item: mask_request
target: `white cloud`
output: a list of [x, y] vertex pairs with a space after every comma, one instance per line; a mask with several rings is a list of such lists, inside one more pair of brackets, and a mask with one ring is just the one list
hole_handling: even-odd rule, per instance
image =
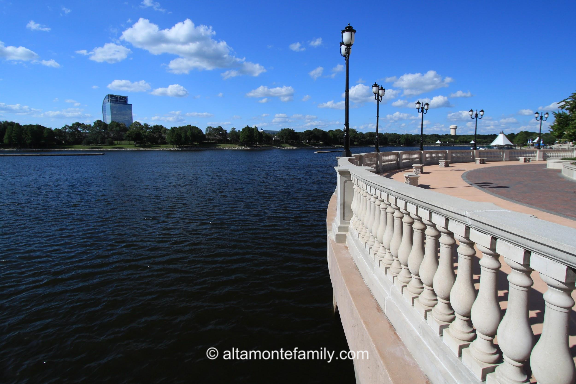
[[323, 67], [317, 67], [317, 68], [309, 72], [309, 75], [315, 80], [322, 75], [323, 71]]
[[428, 92], [444, 87], [448, 87], [448, 84], [454, 80], [449, 77], [442, 78], [439, 74], [431, 70], [423, 75], [421, 73], [409, 74], [403, 74], [400, 78], [392, 77], [386, 78], [386, 82], [393, 82], [393, 86], [404, 89], [403, 95], [406, 96], [418, 95], [423, 93]]
[[61, 66], [55, 60], [51, 59], [52, 60], [41, 60], [40, 63], [41, 64], [45, 66], [56, 68], [58, 68]]
[[19, 114], [31, 114], [40, 112], [40, 110], [38, 109], [31, 108], [31, 107], [18, 104], [10, 105], [4, 103], [0, 103], [0, 112], [5, 112]]
[[[427, 103], [429, 103], [429, 108], [453, 107], [446, 96], [435, 96], [431, 99], [428, 98], [420, 99], [419, 100], [422, 104]], [[413, 102], [412, 105], [416, 105]]]
[[305, 95], [302, 100], [303, 102], [304, 100], [304, 102], [309, 100], [311, 97], [310, 95]]
[[233, 123], [229, 122], [208, 122], [207, 124], [210, 126], [223, 126], [230, 125]]
[[241, 119], [241, 116], [237, 115], [234, 115], [233, 114], [232, 119]]
[[344, 70], [344, 66], [342, 64], [338, 64], [331, 70], [332, 74], [331, 73], [330, 77], [333, 78], [335, 77], [337, 73], [342, 72]]
[[514, 118], [510, 117], [511, 118], [506, 118], [502, 119], [499, 121], [501, 124], [516, 123], [518, 122], [518, 120]]
[[77, 119], [90, 118], [91, 116], [90, 114], [86, 114], [82, 109], [78, 108], [69, 108], [59, 111], [49, 111], [45, 112], [40, 115], [41, 117], [58, 118], [73, 118]]
[[336, 103], [332, 100], [325, 103], [322, 103], [318, 105], [318, 109], [319, 108], [340, 109], [341, 110], [345, 109], [345, 103], [346, 102], [342, 101]]
[[534, 115], [534, 111], [533, 111], [530, 109], [521, 109], [523, 110], [519, 110], [518, 113], [519, 115], [528, 116]]
[[51, 28], [45, 26], [39, 25], [41, 24], [36, 23], [32, 20], [30, 20], [30, 21], [26, 26], [26, 28], [31, 29], [29, 30], [45, 31], [47, 32], [51, 30]]
[[385, 82], [394, 82], [398, 79], [397, 78], [396, 76], [391, 76], [393, 77], [387, 77], [385, 78]]
[[300, 51], [304, 51], [305, 49], [306, 48], [302, 47], [301, 43], [297, 42], [289, 45], [289, 48], [294, 51], [296, 52]]
[[204, 25], [195, 26], [190, 19], [178, 23], [169, 29], [160, 30], [158, 26], [146, 19], [140, 18], [134, 25], [123, 32], [120, 39], [128, 42], [138, 48], [144, 49], [154, 55], [158, 55], [166, 53], [179, 56], [168, 64], [169, 71], [178, 74], [188, 73], [194, 69], [200, 70], [231, 69], [222, 74], [224, 79], [242, 75], [257, 76], [266, 71], [263, 66], [255, 63], [246, 62], [244, 58], [240, 59], [231, 54], [232, 50], [225, 41], [217, 41], [212, 38], [215, 34], [212, 28]]
[[131, 50], [123, 46], [112, 43], [107, 43], [102, 47], [97, 47], [93, 49], [93, 51], [89, 52], [85, 50], [79, 50], [75, 52], [82, 55], [90, 55], [89, 59], [98, 62], [116, 63], [126, 59]]
[[[366, 102], [375, 102], [374, 95], [372, 91], [372, 87], [362, 84], [357, 84], [349, 89], [349, 96], [351, 101], [355, 103], [362, 104]], [[398, 96], [399, 91], [394, 89], [386, 89], [385, 94], [381, 102], [384, 103]], [[344, 92], [341, 97], [345, 97]]]
[[57, 98], [53, 99], [53, 102], [58, 102], [59, 100], [60, 99]]
[[322, 38], [317, 38], [315, 39], [310, 42], [310, 46], [315, 47], [317, 47], [321, 45], [322, 43]]
[[73, 105], [75, 106], [79, 106], [82, 104], [72, 99], [68, 99], [64, 101], [67, 103], [75, 104]]
[[285, 123], [291, 121], [287, 118], [289, 117], [285, 114], [276, 114], [273, 120], [272, 119], [272, 123]]
[[144, 92], [148, 91], [151, 87], [148, 83], [143, 80], [136, 82], [131, 82], [128, 80], [115, 80], [106, 87], [112, 90], [122, 91], [129, 92]]
[[185, 121], [184, 117], [181, 115], [181, 111], [172, 111], [162, 116], [158, 116], [158, 115], [152, 117], [151, 120], [154, 121], [165, 121], [175, 123], [180, 123]]
[[264, 98], [258, 101], [260, 103], [266, 103], [270, 101], [268, 98]]
[[38, 55], [34, 52], [24, 47], [4, 46], [4, 43], [0, 41], [0, 58], [3, 58], [7, 60], [20, 61], [29, 61], [38, 59]]
[[466, 98], [471, 97], [473, 96], [470, 91], [466, 92], [466, 93], [460, 90], [459, 89], [456, 93], [452, 93], [451, 92], [450, 97], [455, 98]]
[[417, 116], [406, 113], [395, 112], [394, 114], [386, 116], [386, 119], [391, 121], [408, 120], [412, 120], [417, 119]]
[[293, 100], [294, 90], [291, 86], [286, 86], [273, 88], [269, 88], [265, 86], [261, 86], [254, 90], [253, 90], [246, 94], [246, 96], [251, 97], [261, 98], [274, 97], [279, 97], [281, 101], [285, 102]]
[[356, 83], [359, 84], [364, 84], [365, 82], [366, 81], [361, 78], [359, 78]]
[[95, 85], [91, 87], [94, 89], [98, 89], [100, 87]]
[[63, 6], [62, 5], [61, 10], [65, 13], [63, 14], [68, 14], [72, 11], [70, 9], [66, 8]]
[[160, 3], [156, 2], [155, 2], [152, 0], [143, 0], [141, 4], [142, 9], [143, 8], [152, 7], [154, 10], [162, 12], [166, 12], [166, 10], [161, 8], [161, 7]]
[[555, 111], [560, 109], [559, 105], [561, 104], [557, 102], [554, 102], [549, 105], [545, 106], [541, 106], [540, 105], [539, 110], [548, 111], [554, 110]]
[[188, 96], [188, 91], [182, 86], [178, 84], [172, 84], [174, 85], [170, 85], [166, 88], [158, 88], [152, 91], [151, 94], [159, 96], [180, 97], [184, 97]]
[[470, 116], [468, 111], [457, 111], [459, 112], [450, 113], [447, 115], [447, 119], [453, 121], [468, 121], [470, 120]]
[[223, 97], [223, 93], [222, 92], [218, 94], [217, 97]]
[[204, 113], [193, 112], [191, 113], [187, 113], [185, 114], [186, 116], [197, 117], [207, 118], [215, 116], [213, 114], [204, 112]]
[[393, 106], [396, 107], [408, 107], [410, 103], [406, 100], [405, 100], [400, 99], [390, 104]]

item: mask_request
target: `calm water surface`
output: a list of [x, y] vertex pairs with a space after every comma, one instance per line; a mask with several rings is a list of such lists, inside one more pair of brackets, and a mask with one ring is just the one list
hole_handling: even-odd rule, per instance
[[102, 156], [70, 157], [0, 157], [0, 383], [110, 382], [115, 383], [258, 383], [263, 382], [354, 383], [353, 363], [349, 361], [243, 361], [207, 360], [206, 349], [214, 346], [222, 352], [231, 348], [269, 350], [290, 349], [347, 351], [347, 345], [340, 321], [332, 312], [332, 291], [326, 263], [326, 206], [335, 186], [335, 157], [341, 153], [315, 154], [310, 150], [267, 150], [263, 151], [135, 152], [109, 152]]

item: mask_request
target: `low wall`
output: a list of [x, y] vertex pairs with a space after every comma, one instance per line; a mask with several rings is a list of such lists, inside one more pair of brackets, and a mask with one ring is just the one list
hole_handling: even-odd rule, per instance
[[576, 180], [576, 163], [574, 162], [564, 162], [562, 165], [562, 175], [568, 178]]

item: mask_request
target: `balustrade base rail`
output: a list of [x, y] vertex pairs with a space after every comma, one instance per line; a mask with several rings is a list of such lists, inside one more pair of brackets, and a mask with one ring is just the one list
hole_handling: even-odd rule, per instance
[[[364, 165], [365, 157], [379, 157], [371, 154], [339, 159], [336, 213], [331, 236], [336, 242], [345, 243], [368, 288], [414, 358], [432, 383], [522, 383], [528, 381], [530, 373], [541, 384], [574, 384], [576, 370], [570, 350], [568, 325], [574, 303], [571, 295], [576, 277], [576, 230], [497, 207], [493, 204], [468, 201], [397, 182], [374, 174], [379, 165], [377, 160], [372, 168]], [[529, 293], [533, 284], [532, 271], [536, 271], [548, 288], [542, 297], [545, 304], [541, 336], [536, 339], [531, 328]], [[498, 276], [508, 268], [506, 310], [501, 309], [498, 294]], [[474, 280], [473, 270], [480, 271], [479, 283]]]

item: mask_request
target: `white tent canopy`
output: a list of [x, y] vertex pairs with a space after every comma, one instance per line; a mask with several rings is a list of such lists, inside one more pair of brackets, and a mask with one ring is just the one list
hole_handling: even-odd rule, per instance
[[509, 140], [504, 134], [502, 131], [501, 131], [499, 135], [497, 137], [491, 144], [491, 146], [507, 146], [507, 145], [511, 146], [513, 145]]

